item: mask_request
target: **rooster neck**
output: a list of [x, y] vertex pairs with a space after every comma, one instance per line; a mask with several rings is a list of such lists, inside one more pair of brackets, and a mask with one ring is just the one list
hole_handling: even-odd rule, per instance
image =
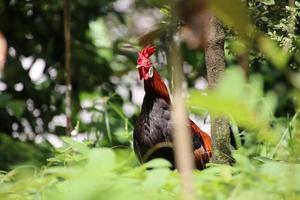
[[153, 75], [151, 79], [150, 77], [149, 79], [144, 81], [144, 87], [146, 94], [154, 95], [152, 96], [154, 97], [161, 98], [165, 100], [168, 103], [170, 103], [170, 99], [169, 94], [167, 88], [165, 84], [161, 78], [159, 74], [154, 67]]

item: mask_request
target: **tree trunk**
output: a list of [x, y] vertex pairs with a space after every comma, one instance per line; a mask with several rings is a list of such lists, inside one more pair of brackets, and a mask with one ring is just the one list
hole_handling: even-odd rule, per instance
[[295, 7], [295, 0], [289, 0], [289, 6], [291, 7]]
[[[208, 14], [205, 34], [206, 38], [205, 53], [206, 66], [207, 70], [208, 82], [210, 88], [214, 88], [217, 84], [219, 79], [225, 68], [224, 51], [224, 40], [225, 36], [223, 28], [219, 21], [212, 15]], [[213, 143], [213, 151], [212, 162], [217, 163], [230, 164], [231, 162], [230, 142], [229, 125], [228, 119], [225, 117], [221, 117], [211, 116], [211, 135]]]
[[64, 28], [65, 48], [65, 70], [66, 90], [66, 118], [67, 122], [66, 127], [66, 134], [70, 136], [72, 129], [72, 122], [71, 118], [72, 114], [72, 98], [71, 94], [72, 90], [71, 75], [72, 74], [71, 67], [71, 42], [70, 23], [70, 0], [64, 0]]

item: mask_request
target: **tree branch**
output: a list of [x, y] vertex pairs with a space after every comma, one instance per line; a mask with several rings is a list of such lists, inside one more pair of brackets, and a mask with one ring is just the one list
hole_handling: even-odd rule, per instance
[[191, 135], [188, 129], [188, 122], [185, 107], [184, 93], [183, 86], [183, 71], [182, 67], [183, 65], [180, 52], [179, 45], [173, 40], [170, 46], [170, 57], [171, 65], [174, 69], [174, 74], [173, 78], [174, 86], [174, 92], [173, 111], [172, 119], [174, 126], [174, 136], [175, 156], [176, 166], [181, 174], [181, 178], [183, 190], [182, 191], [183, 199], [189, 200], [193, 199], [192, 174], [194, 159], [192, 152], [192, 143], [190, 135]]

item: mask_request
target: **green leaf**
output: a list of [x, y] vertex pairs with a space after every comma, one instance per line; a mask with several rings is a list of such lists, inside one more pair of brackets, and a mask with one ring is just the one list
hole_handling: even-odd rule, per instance
[[262, 3], [266, 5], [275, 5], [275, 1], [273, 0], [261, 0]]
[[171, 167], [171, 163], [164, 159], [162, 159], [158, 158], [160, 159], [155, 159], [148, 162], [143, 165], [144, 166], [147, 168], [162, 168]]
[[300, 179], [300, 164], [296, 164], [292, 163], [288, 164], [289, 163], [283, 163], [271, 161], [272, 162], [265, 162], [262, 167], [261, 171], [267, 175], [273, 177], [279, 187], [277, 189], [281, 191], [282, 192], [288, 192], [291, 190], [299, 191], [300, 190], [300, 186], [298, 183]]
[[86, 154], [88, 152], [89, 148], [84, 144], [76, 141], [69, 137], [62, 137], [62, 140], [67, 144], [73, 149], [76, 151], [80, 152], [82, 154]]
[[226, 70], [218, 85], [214, 90], [208, 91], [204, 94], [196, 90], [190, 90], [190, 95], [187, 101], [189, 108], [194, 112], [198, 113], [200, 109], [207, 109], [212, 115], [221, 116], [226, 116], [237, 122], [240, 125], [250, 130], [255, 130], [260, 132], [261, 139], [266, 139], [272, 142], [276, 142], [277, 139], [269, 125], [276, 103], [276, 96], [271, 93], [264, 96], [262, 91], [263, 91], [262, 79], [259, 76], [251, 77], [251, 82], [247, 83], [244, 77], [243, 71], [239, 68], [231, 68], [230, 70]]
[[97, 100], [95, 99], [99, 98], [99, 93], [94, 92], [94, 93], [85, 92], [81, 92], [80, 95], [80, 99], [81, 101], [86, 100]]
[[116, 157], [114, 153], [111, 149], [106, 148], [103, 148], [99, 149], [92, 149], [89, 153], [88, 157], [88, 161], [87, 168], [91, 169], [95, 169], [98, 171], [104, 172], [105, 171], [109, 171], [115, 168], [116, 166]]
[[0, 93], [0, 107], [5, 107], [11, 99], [11, 95], [4, 93]]
[[259, 38], [258, 37], [259, 47], [261, 51], [265, 56], [278, 70], [282, 70], [286, 68], [288, 63], [289, 57], [290, 59], [290, 55], [289, 53], [284, 51], [273, 41], [267, 37], [265, 36], [261, 36]]
[[7, 105], [12, 111], [14, 115], [18, 118], [20, 118], [24, 111], [25, 107], [25, 102], [20, 100], [11, 100], [13, 101], [9, 101], [7, 104]]
[[162, 168], [164, 169], [157, 169], [151, 170], [148, 174], [147, 172], [147, 177], [143, 184], [143, 185], [145, 188], [154, 189], [158, 190], [164, 186], [165, 183], [166, 185], [167, 179], [170, 175], [171, 174], [171, 170], [166, 168]]

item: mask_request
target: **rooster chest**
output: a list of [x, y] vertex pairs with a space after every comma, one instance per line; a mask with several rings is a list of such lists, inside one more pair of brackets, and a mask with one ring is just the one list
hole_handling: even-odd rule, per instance
[[170, 110], [170, 106], [164, 99], [158, 98], [152, 99], [145, 97], [142, 108], [141, 114], [136, 124], [134, 132], [134, 145], [135, 149], [138, 153], [143, 155], [150, 149], [157, 144], [161, 143], [170, 142], [172, 141], [171, 135], [171, 131], [172, 125], [171, 127]]

